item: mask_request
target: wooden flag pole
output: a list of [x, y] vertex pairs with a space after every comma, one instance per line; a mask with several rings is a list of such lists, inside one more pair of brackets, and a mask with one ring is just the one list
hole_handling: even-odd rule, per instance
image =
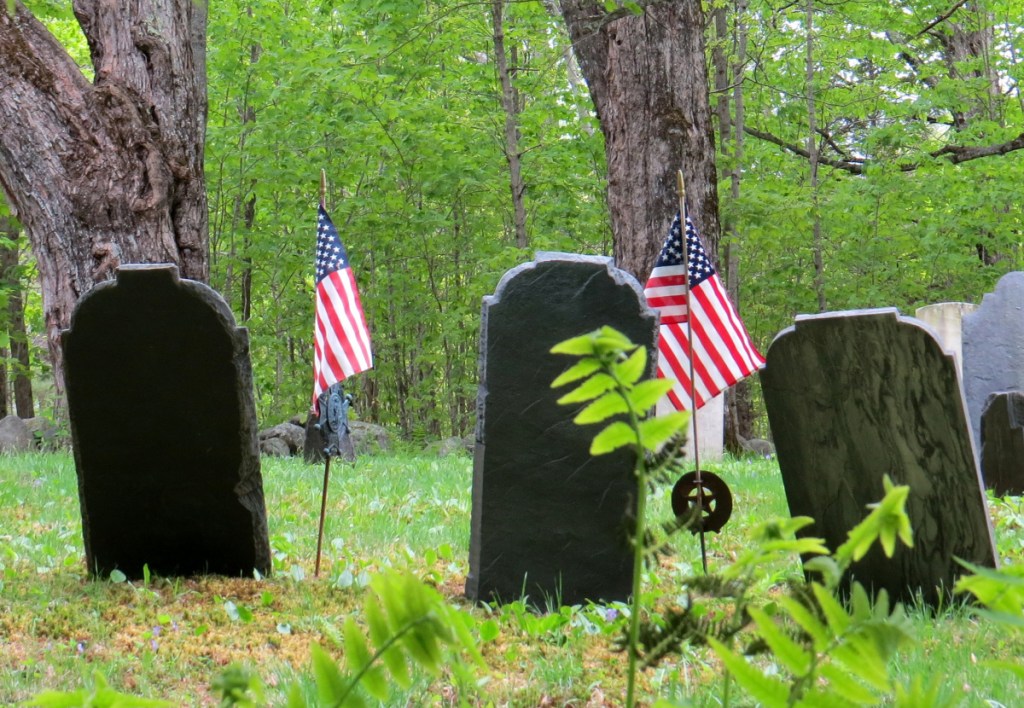
[[680, 226], [682, 233], [684, 260], [686, 271], [684, 280], [687, 317], [687, 333], [689, 356], [690, 402], [693, 437], [693, 449], [695, 469], [695, 481], [697, 485], [697, 519], [701, 526], [699, 531], [702, 565], [704, 573], [708, 573], [705, 536], [703, 526], [704, 501], [703, 484], [701, 473], [697, 414], [695, 400], [693, 329], [689, 268], [689, 250], [686, 237], [686, 196], [684, 179], [682, 170], [677, 170], [677, 177], [679, 200]]
[[326, 209], [326, 189], [327, 185], [325, 169], [322, 168], [320, 178], [320, 205]]

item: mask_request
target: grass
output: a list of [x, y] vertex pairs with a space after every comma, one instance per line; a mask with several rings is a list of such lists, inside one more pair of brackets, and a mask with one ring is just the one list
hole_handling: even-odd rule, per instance
[[[359, 609], [368, 578], [386, 567], [408, 568], [498, 632], [481, 645], [488, 668], [476, 705], [621, 705], [625, 684], [625, 656], [612, 650], [612, 640], [622, 629], [627, 608], [620, 604], [560, 608], [547, 615], [532, 614], [521, 601], [501, 607], [470, 607], [462, 595], [467, 568], [472, 466], [468, 457], [439, 458], [401, 453], [361, 458], [355, 466], [333, 464], [321, 575], [312, 578], [323, 469], [294, 460], [265, 459], [263, 469], [274, 569], [270, 579], [152, 578], [147, 584], [90, 579], [85, 572], [75, 474], [70, 455], [54, 453], [0, 458], [0, 705], [18, 704], [45, 689], [71, 690], [90, 685], [97, 670], [118, 690], [188, 706], [218, 705], [210, 684], [236, 661], [260, 674], [270, 705], [284, 704], [286, 687], [298, 683], [309, 698], [315, 698], [308, 649], [316, 641], [340, 659], [344, 620]], [[1024, 639], [977, 619], [969, 609], [958, 605], [935, 613], [911, 607], [919, 643], [895, 661], [898, 676], [940, 676], [948, 698], [964, 706], [1013, 705], [1024, 684], [1005, 671], [987, 667], [987, 659], [1015, 660], [1024, 653]], [[707, 536], [710, 569], [720, 569], [745, 548], [750, 529], [767, 519], [788, 515], [777, 465], [771, 462], [743, 460], [709, 466], [729, 483], [734, 495], [734, 515], [721, 533]], [[701, 705], [719, 705], [723, 677], [717, 661], [704, 649], [698, 648], [643, 674], [639, 695], [645, 704], [660, 696]], [[683, 601], [679, 578], [700, 572], [699, 543], [687, 534], [644, 584], [653, 606]], [[1024, 506], [1019, 498], [991, 499], [990, 506], [1003, 562], [1024, 563]], [[454, 688], [423, 675], [393, 705], [450, 705]], [[768, 600], [783, 579], [800, 573], [795, 559], [771, 571], [756, 589]], [[652, 499], [651, 519], [663, 519], [669, 508], [668, 490]]]

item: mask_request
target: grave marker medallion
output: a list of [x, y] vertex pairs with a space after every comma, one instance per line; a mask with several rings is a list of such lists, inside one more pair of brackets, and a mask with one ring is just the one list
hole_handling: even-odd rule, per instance
[[145, 564], [152, 573], [166, 576], [210, 573], [239, 576], [270, 572], [271, 566], [259, 455], [247, 330], [236, 327], [230, 309], [218, 294], [202, 283], [179, 279], [177, 268], [169, 265], [121, 266], [116, 281], [102, 282], [82, 297], [62, 338], [68, 403], [82, 515], [88, 571], [104, 576], [117, 568], [131, 578], [141, 578]]

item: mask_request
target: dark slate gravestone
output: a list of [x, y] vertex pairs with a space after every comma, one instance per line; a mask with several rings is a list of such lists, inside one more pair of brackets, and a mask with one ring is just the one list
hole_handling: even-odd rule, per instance
[[981, 437], [982, 443], [981, 468], [986, 487], [991, 489], [999, 496], [1024, 494], [1024, 392], [1012, 391], [991, 394], [987, 399], [981, 421]]
[[980, 445], [980, 432], [981, 418], [987, 398], [991, 393], [1024, 389], [1024, 271], [1007, 273], [998, 282], [994, 292], [986, 294], [977, 310], [964, 316], [962, 324], [963, 347], [963, 385], [968, 408], [970, 424], [975, 441]]
[[815, 519], [805, 533], [824, 538], [833, 551], [846, 540], [848, 531], [868, 514], [866, 506], [884, 497], [883, 476], [910, 487], [907, 510], [912, 526], [914, 547], [909, 549], [898, 543], [894, 557], [888, 560], [877, 546], [850, 571], [868, 589], [886, 589], [891, 596], [906, 601], [919, 597], [932, 606], [950, 593], [956, 577], [964, 571], [954, 558], [993, 568], [998, 561], [953, 356], [940, 346], [931, 328], [890, 308], [797, 317], [795, 325], [781, 332], [768, 350], [766, 367], [761, 373], [762, 388], [791, 514]]
[[216, 292], [201, 283], [180, 279], [174, 265], [121, 266], [115, 280], [98, 284], [78, 302], [69, 328], [62, 333], [68, 403], [83, 522], [84, 541], [88, 570], [102, 576], [117, 568], [131, 578], [142, 577], [144, 563], [152, 573], [168, 576], [209, 573], [250, 577], [255, 569], [266, 575], [271, 568], [259, 456], [247, 330], [236, 327], [229, 308]]
[[631, 590], [633, 555], [627, 530], [635, 509], [635, 481], [631, 456], [625, 451], [591, 458], [588, 447], [601, 426], [578, 426], [571, 421], [579, 409], [555, 403], [570, 388], [554, 390], [549, 386], [575, 359], [549, 353], [553, 344], [609, 324], [653, 353], [657, 325], [656, 314], [647, 307], [638, 282], [603, 258], [544, 253], [505, 274], [493, 295], [484, 298], [481, 332], [478, 410], [473, 481], [469, 572], [466, 584], [467, 597], [481, 601], [510, 601], [526, 596], [535, 607], [558, 603], [575, 604], [588, 600], [626, 600]]

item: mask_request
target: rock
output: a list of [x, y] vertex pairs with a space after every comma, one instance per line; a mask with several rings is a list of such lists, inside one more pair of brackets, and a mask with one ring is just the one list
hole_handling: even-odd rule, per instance
[[472, 436], [464, 437], [451, 437], [435, 442], [430, 445], [429, 450], [440, 457], [444, 457], [465, 452], [471, 455], [475, 444], [475, 438]]
[[755, 439], [742, 440], [741, 445], [745, 451], [766, 458], [772, 458], [775, 454], [775, 447], [769, 440]]
[[264, 442], [273, 439], [281, 440], [286, 446], [288, 450], [285, 456], [297, 454], [304, 448], [306, 436], [305, 429], [301, 426], [288, 422], [274, 426], [259, 433], [259, 439], [262, 451]]
[[382, 426], [362, 421], [349, 420], [350, 435], [357, 454], [371, 454], [375, 452], [387, 452], [392, 448], [390, 433]]
[[9, 415], [0, 420], [0, 453], [10, 454], [31, 451], [34, 447], [34, 438], [29, 428], [23, 420], [14, 415]]
[[261, 455], [276, 457], [289, 457], [292, 453], [286, 441], [279, 437], [270, 437], [259, 441], [259, 447]]

